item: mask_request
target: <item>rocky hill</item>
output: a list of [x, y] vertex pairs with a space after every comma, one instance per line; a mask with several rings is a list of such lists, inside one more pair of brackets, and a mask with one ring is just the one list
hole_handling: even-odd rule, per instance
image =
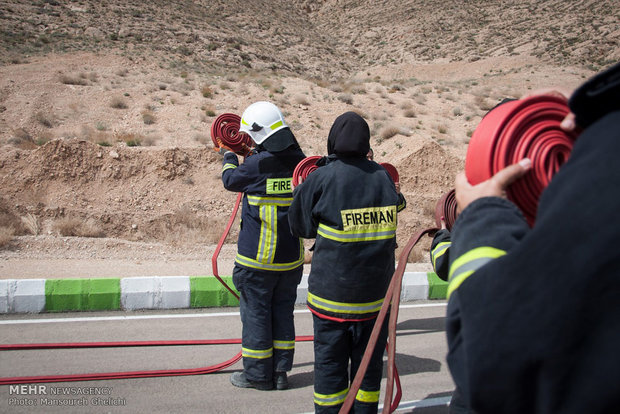
[[468, 140], [482, 116], [500, 100], [548, 87], [569, 91], [595, 72], [620, 59], [620, 17], [615, 1], [558, 0], [536, 1], [444, 1], [412, 0], [182, 1], [6, 1], [0, 7], [0, 245], [17, 250], [24, 235], [107, 238], [175, 244], [214, 244], [223, 228], [236, 197], [221, 188], [219, 156], [212, 151], [209, 127], [217, 115], [226, 112], [240, 113], [255, 100], [271, 100], [280, 106], [307, 155], [324, 155], [326, 135], [336, 115], [354, 109], [368, 120], [377, 162], [392, 162], [399, 170], [408, 207], [400, 218], [399, 241], [401, 245], [415, 228], [432, 225], [435, 200], [452, 187], [453, 177], [462, 166]]

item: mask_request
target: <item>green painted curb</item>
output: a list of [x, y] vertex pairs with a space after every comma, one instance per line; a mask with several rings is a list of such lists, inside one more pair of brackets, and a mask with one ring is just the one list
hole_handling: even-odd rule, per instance
[[50, 312], [75, 311], [116, 310], [120, 309], [120, 278], [104, 278], [102, 279], [47, 279], [45, 285], [45, 310]]
[[[190, 276], [190, 308], [210, 307], [239, 306], [239, 300], [233, 295], [213, 276]], [[221, 279], [238, 294], [232, 282], [232, 276], [225, 276]]]
[[446, 299], [448, 286], [448, 282], [442, 280], [433, 272], [428, 272], [427, 275], [429, 285], [429, 289], [428, 298], [431, 299]]

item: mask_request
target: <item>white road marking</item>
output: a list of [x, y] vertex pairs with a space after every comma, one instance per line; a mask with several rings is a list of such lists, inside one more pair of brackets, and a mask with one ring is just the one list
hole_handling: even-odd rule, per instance
[[[81, 322], [119, 321], [154, 319], [196, 318], [205, 318], [229, 316], [239, 316], [239, 311], [234, 312], [202, 313], [163, 314], [143, 315], [108, 316], [90, 317], [45, 318], [22, 319], [0, 320], [0, 325], [29, 324], [58, 323]], [[446, 307], [446, 302], [438, 303], [401, 305], [400, 308], [401, 309], [436, 307]], [[309, 313], [308, 309], [300, 309], [293, 312], [297, 314]]]

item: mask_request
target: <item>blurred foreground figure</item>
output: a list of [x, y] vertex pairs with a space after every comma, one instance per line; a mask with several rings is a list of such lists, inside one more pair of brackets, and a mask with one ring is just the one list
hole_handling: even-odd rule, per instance
[[620, 413], [620, 249], [618, 242], [620, 231], [620, 69], [618, 64], [583, 84], [571, 97], [569, 104], [574, 116], [569, 115], [562, 126], [583, 128], [569, 159], [555, 176], [541, 196], [535, 224], [532, 230], [516, 206], [501, 196], [507, 186], [527, 172], [531, 165], [527, 160], [508, 167], [489, 180], [472, 187], [461, 173], [456, 182], [456, 196], [461, 212], [452, 231], [447, 319], [448, 363], [467, 413]]

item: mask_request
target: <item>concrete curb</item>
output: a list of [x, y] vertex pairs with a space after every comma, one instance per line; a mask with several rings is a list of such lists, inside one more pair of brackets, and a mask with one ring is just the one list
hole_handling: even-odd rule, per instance
[[[145, 277], [78, 279], [10, 279], [0, 280], [0, 314], [78, 311], [117, 310], [172, 309], [237, 306], [239, 301], [213, 276], [182, 276], [162, 277]], [[431, 299], [446, 299], [447, 283], [439, 279], [434, 273], [419, 272], [404, 272], [401, 296], [401, 302]], [[297, 291], [297, 305], [306, 303], [308, 284], [308, 275], [304, 275]], [[234, 291], [232, 276], [221, 277]]]

